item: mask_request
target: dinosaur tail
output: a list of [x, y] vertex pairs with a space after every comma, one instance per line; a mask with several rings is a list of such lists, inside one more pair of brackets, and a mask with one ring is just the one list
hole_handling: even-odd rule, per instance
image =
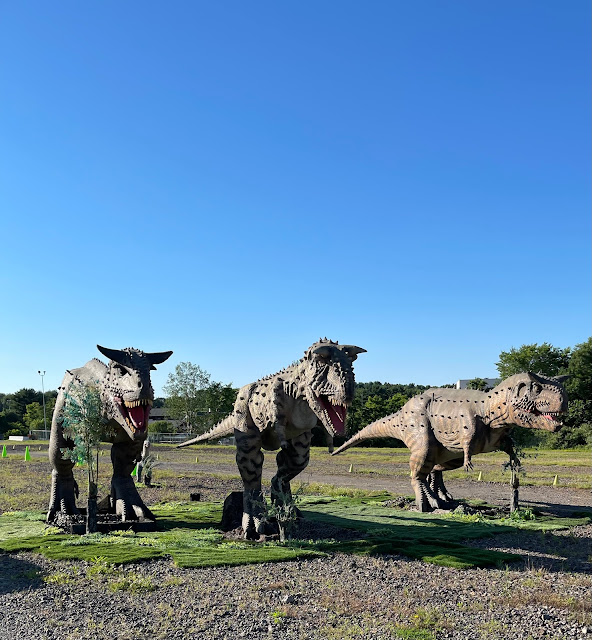
[[365, 427], [332, 453], [331, 455], [335, 455], [342, 452], [361, 441], [374, 438], [383, 438], [388, 437], [401, 439], [401, 434], [394, 416], [390, 416], [374, 422]]
[[193, 439], [177, 445], [177, 448], [188, 446], [196, 443], [224, 437], [224, 436], [233, 435], [236, 424], [235, 417], [232, 413], [205, 433], [200, 435]]

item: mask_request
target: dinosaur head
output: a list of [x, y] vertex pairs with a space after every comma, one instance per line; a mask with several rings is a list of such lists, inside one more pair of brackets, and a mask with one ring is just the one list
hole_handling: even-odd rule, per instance
[[155, 365], [163, 362], [170, 357], [172, 351], [157, 353], [145, 353], [132, 347], [119, 350], [110, 349], [97, 345], [100, 352], [110, 360], [105, 384], [102, 391], [103, 399], [108, 418], [117, 422], [124, 430], [132, 440], [141, 440], [145, 438], [149, 415], [154, 398], [154, 394], [150, 377], [150, 371], [156, 369]]
[[308, 403], [329, 435], [344, 434], [347, 410], [353, 399], [354, 393], [354, 381], [353, 362], [359, 354], [367, 350], [351, 345], [340, 345], [325, 338], [315, 343], [305, 351], [304, 357], [300, 363], [300, 369], [305, 379], [305, 391]]
[[567, 395], [562, 383], [570, 376], [547, 377], [529, 372], [517, 374], [505, 380], [496, 388], [503, 387], [507, 395], [510, 421], [519, 426], [545, 430], [554, 432], [563, 425], [559, 420], [561, 414], [567, 411]]

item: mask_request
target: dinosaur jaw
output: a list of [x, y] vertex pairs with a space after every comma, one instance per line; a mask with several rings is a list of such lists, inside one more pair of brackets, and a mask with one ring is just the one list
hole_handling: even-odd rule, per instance
[[132, 439], [138, 439], [143, 437], [146, 431], [150, 412], [152, 404], [152, 400], [148, 399], [142, 399], [130, 401], [123, 400], [121, 397], [115, 397], [114, 400], [124, 422], [120, 423], [125, 430]]
[[555, 432], [560, 429], [563, 425], [558, 419], [563, 412], [559, 411], [555, 412], [544, 412], [534, 408], [531, 410], [525, 410], [518, 412], [518, 419], [516, 422], [521, 426], [553, 432]]
[[549, 431], [554, 432], [560, 429], [564, 424], [557, 419], [560, 417], [561, 412], [546, 412], [548, 413], [539, 412], [536, 408], [534, 412], [537, 417], [537, 428]]
[[345, 431], [345, 424], [347, 413], [347, 406], [336, 401], [334, 396], [320, 395], [315, 395], [316, 404], [321, 410], [316, 412], [328, 432], [340, 435], [344, 435]]

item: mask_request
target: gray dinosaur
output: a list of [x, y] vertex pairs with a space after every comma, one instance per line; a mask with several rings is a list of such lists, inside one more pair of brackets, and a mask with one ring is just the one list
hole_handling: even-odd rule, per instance
[[352, 363], [364, 349], [351, 345], [340, 345], [324, 338], [306, 350], [302, 359], [281, 371], [241, 388], [231, 414], [206, 433], [180, 445], [181, 447], [234, 434], [237, 448], [236, 461], [244, 484], [242, 525], [246, 538], [254, 539], [263, 532], [261, 479], [264, 456], [262, 450], [280, 450], [276, 457], [278, 470], [271, 483], [271, 496], [273, 501], [290, 500], [290, 481], [308, 465], [312, 430], [317, 425], [325, 430], [330, 451], [334, 435], [344, 433], [347, 410], [354, 396], [354, 375]]
[[53, 415], [49, 449], [49, 458], [53, 468], [51, 492], [47, 521], [52, 523], [58, 513], [69, 515], [78, 513], [75, 500], [78, 494], [78, 488], [72, 472], [73, 462], [63, 458], [60, 449], [73, 447], [72, 441], [65, 438], [63, 432], [63, 410], [70, 384], [97, 385], [100, 391], [106, 427], [110, 427], [113, 433], [111, 455], [113, 470], [111, 485], [111, 501], [122, 520], [154, 519], [153, 515], [140, 498], [131, 475], [146, 439], [149, 414], [154, 397], [149, 371], [170, 357], [172, 351], [160, 353], [145, 353], [132, 347], [114, 351], [97, 345], [100, 352], [110, 360], [108, 365], [95, 358], [79, 368], [67, 371], [60, 387]]
[[471, 455], [500, 449], [516, 460], [509, 431], [514, 426], [554, 431], [562, 426], [557, 417], [567, 410], [567, 395], [562, 384], [568, 376], [549, 378], [531, 373], [520, 373], [507, 378], [489, 392], [437, 388], [429, 389], [411, 399], [396, 413], [371, 423], [335, 451], [335, 455], [366, 439], [388, 437], [401, 439], [410, 450], [411, 483], [415, 492], [417, 508], [421, 511], [430, 511], [434, 508], [450, 508], [453, 499], [444, 486], [442, 472], [463, 466], [467, 469], [472, 468]]

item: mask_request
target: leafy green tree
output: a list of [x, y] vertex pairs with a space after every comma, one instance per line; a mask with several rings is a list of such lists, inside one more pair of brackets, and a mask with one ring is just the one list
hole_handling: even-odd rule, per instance
[[[348, 412], [347, 425], [348, 437], [354, 434], [373, 420], [395, 412], [410, 398], [420, 393], [430, 387], [424, 385], [383, 383], [378, 382], [356, 383], [353, 402]], [[386, 441], [375, 441], [374, 445], [387, 445]], [[368, 399], [374, 396], [367, 406]], [[404, 403], [400, 403], [404, 397]], [[391, 447], [393, 441], [389, 441]]]
[[386, 405], [387, 415], [395, 413], [401, 409], [408, 400], [409, 398], [405, 395], [401, 393], [395, 393], [386, 401]]
[[567, 373], [571, 376], [566, 385], [570, 398], [578, 399], [589, 402], [592, 400], [592, 337], [585, 342], [577, 345], [573, 349], [567, 370]]
[[47, 423], [47, 428], [50, 430], [53, 410], [55, 404], [55, 400], [53, 398], [46, 402], [46, 422], [44, 419], [44, 414], [43, 407], [39, 402], [34, 402], [27, 405], [23, 419], [24, 424], [31, 430], [43, 430]]
[[[0, 412], [0, 434], [1, 434], [7, 437], [10, 435], [26, 435], [28, 430], [26, 426], [19, 421], [19, 416], [13, 411], [5, 410]], [[8, 433], [15, 431], [17, 433]]]
[[166, 395], [165, 405], [169, 411], [171, 417], [183, 421], [186, 426], [186, 430], [195, 433], [203, 433], [211, 426], [232, 411], [237, 391], [230, 385], [224, 385], [219, 382], [211, 381], [210, 374], [190, 362], [182, 362], [176, 367], [174, 372], [169, 374], [166, 385], [162, 388]]
[[172, 422], [162, 421], [158, 421], [150, 422], [148, 426], [148, 433], [175, 433], [176, 429]]
[[87, 533], [95, 533], [97, 528], [97, 493], [99, 452], [101, 440], [105, 437], [105, 426], [103, 418], [103, 409], [99, 385], [86, 385], [77, 383], [70, 385], [66, 392], [63, 410], [63, 435], [73, 441], [73, 448], [64, 448], [60, 449], [64, 459], [68, 459], [76, 463], [86, 465], [87, 470], [88, 488]]
[[565, 426], [553, 435], [553, 446], [570, 448], [581, 445], [592, 444], [592, 338], [578, 345], [573, 348], [567, 372], [571, 376], [565, 384], [569, 398], [569, 406], [567, 415], [563, 421]]
[[469, 389], [481, 391], [487, 391], [489, 387], [487, 381], [482, 378], [474, 378], [469, 380], [467, 384], [467, 388]]
[[206, 410], [200, 417], [200, 429], [207, 430], [225, 416], [232, 412], [238, 391], [229, 384], [225, 385], [219, 382], [213, 382], [199, 394], [202, 400], [202, 405]]
[[23, 388], [13, 394], [10, 394], [10, 408], [18, 414], [21, 420], [24, 417], [27, 405], [35, 402], [42, 403], [42, 393], [31, 388]]
[[181, 362], [176, 366], [175, 371], [169, 374], [163, 389], [166, 395], [165, 405], [169, 411], [171, 417], [183, 421], [188, 432], [196, 431], [200, 422], [198, 416], [204, 412], [203, 397], [199, 394], [210, 385], [210, 375], [198, 366], [190, 362]]
[[570, 348], [563, 349], [554, 347], [546, 342], [540, 345], [536, 343], [524, 345], [517, 349], [513, 347], [507, 352], [501, 352], [496, 366], [502, 379], [507, 378], [517, 373], [529, 371], [547, 376], [555, 376], [563, 372], [567, 369], [570, 359]]

